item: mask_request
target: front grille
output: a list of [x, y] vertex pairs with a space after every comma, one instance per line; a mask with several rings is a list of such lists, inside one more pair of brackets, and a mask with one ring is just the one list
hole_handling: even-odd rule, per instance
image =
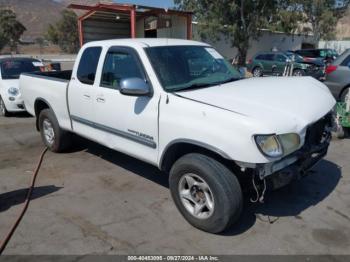
[[319, 145], [322, 141], [324, 137], [326, 129], [326, 127], [330, 127], [332, 123], [332, 117], [331, 113], [330, 113], [325, 116], [319, 120], [308, 127], [306, 134], [305, 141], [305, 145], [310, 146], [312, 146]]

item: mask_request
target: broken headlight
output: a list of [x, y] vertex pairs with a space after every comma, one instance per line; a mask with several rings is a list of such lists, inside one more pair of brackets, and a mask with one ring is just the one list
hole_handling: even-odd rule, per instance
[[255, 136], [255, 140], [257, 145], [260, 150], [265, 156], [275, 158], [290, 154], [298, 149], [300, 145], [300, 138], [298, 134], [292, 133], [287, 133], [289, 134], [275, 135], [257, 135]]

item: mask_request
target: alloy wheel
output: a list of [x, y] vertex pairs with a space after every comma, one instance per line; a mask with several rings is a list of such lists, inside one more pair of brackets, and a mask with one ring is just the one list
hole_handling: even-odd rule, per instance
[[190, 173], [192, 174], [186, 174], [182, 176], [179, 182], [178, 189], [179, 194], [181, 201], [183, 205], [190, 214], [199, 219], [207, 219], [213, 214], [214, 210], [214, 198], [211, 190], [208, 184], [202, 178], [197, 175]]
[[55, 141], [55, 135], [53, 126], [49, 119], [45, 119], [43, 122], [43, 133], [46, 141], [49, 145], [53, 145]]

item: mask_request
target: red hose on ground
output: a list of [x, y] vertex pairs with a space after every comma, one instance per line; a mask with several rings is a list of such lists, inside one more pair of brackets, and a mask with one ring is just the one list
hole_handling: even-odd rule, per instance
[[48, 149], [46, 147], [41, 153], [39, 161], [35, 170], [32, 177], [32, 181], [27, 193], [26, 199], [23, 208], [16, 221], [13, 225], [11, 229], [1, 243], [0, 248], [0, 255], [2, 254], [10, 240], [15, 231], [22, 219], [29, 205], [33, 191], [35, 184], [36, 179], [42, 163], [43, 159], [44, 156]]

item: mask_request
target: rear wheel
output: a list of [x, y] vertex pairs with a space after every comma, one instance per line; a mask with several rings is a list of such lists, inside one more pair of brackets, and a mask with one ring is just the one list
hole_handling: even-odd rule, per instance
[[52, 152], [62, 152], [70, 146], [71, 142], [71, 134], [65, 131], [60, 128], [57, 120], [52, 110], [50, 109], [45, 109], [40, 112], [39, 119], [39, 124], [41, 136], [44, 143]]
[[252, 71], [253, 76], [256, 77], [261, 77], [263, 76], [263, 72], [261, 67], [257, 66], [258, 67], [255, 67]]
[[8, 117], [9, 116], [9, 112], [7, 110], [4, 102], [2, 98], [0, 96], [0, 115], [4, 117]]
[[223, 231], [230, 227], [240, 216], [243, 204], [243, 198], [240, 185], [235, 175], [223, 165], [219, 162], [207, 156], [195, 153], [183, 156], [175, 163], [170, 172], [169, 183], [172, 197], [177, 207], [185, 219], [194, 226], [202, 230], [212, 233], [218, 233]]

